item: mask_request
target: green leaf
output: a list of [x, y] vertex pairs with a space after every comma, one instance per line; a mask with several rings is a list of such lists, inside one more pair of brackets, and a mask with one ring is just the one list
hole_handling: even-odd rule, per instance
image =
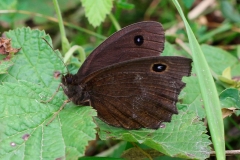
[[11, 39], [13, 47], [22, 48], [13, 58], [14, 65], [9, 70], [8, 74], [0, 75], [0, 79], [2, 83], [0, 87], [1, 92], [0, 97], [0, 125], [1, 129], [0, 134], [0, 159], [55, 159], [59, 158], [64, 159], [76, 159], [84, 154], [88, 141], [95, 139], [96, 127], [91, 116], [96, 116], [96, 112], [90, 107], [77, 107], [71, 103], [67, 104], [54, 120], [54, 121], [47, 126], [45, 124], [51, 119], [53, 115], [60, 107], [67, 98], [63, 92], [59, 91], [50, 103], [41, 103], [41, 100], [46, 100], [50, 98], [56, 90], [60, 82], [60, 78], [53, 75], [57, 71], [64, 74], [64, 66], [58, 55], [57, 57], [58, 52], [54, 52], [42, 38], [43, 36], [51, 45], [51, 39], [44, 32], [37, 30], [31, 30], [28, 28], [21, 28], [6, 33], [7, 37]]
[[105, 139], [109, 138], [120, 139], [132, 142], [137, 142], [141, 144], [144, 144], [165, 154], [170, 156], [177, 157], [196, 159], [205, 159], [209, 156], [210, 152], [210, 148], [209, 146], [211, 143], [208, 138], [208, 135], [206, 135], [206, 129], [202, 122], [197, 118], [196, 114], [187, 112], [181, 112], [177, 115], [173, 115], [172, 118], [171, 123], [164, 123], [163, 128], [159, 128], [158, 130], [145, 129], [135, 130], [125, 130], [120, 128], [116, 128], [108, 125], [98, 119], [96, 121], [100, 127], [99, 135], [101, 139]]
[[81, 0], [82, 2], [82, 4], [85, 9], [86, 16], [88, 19], [89, 23], [93, 25], [95, 27], [99, 26], [104, 20], [106, 16], [106, 15], [110, 13], [113, 6], [113, 1], [111, 0]]
[[239, 72], [240, 70], [240, 61], [237, 61], [239, 62], [235, 64], [235, 65], [231, 67], [231, 73], [234, 79], [235, 76], [236, 78], [240, 76]]
[[225, 90], [219, 95], [222, 107], [223, 108], [236, 107], [234, 108], [240, 109], [240, 91], [234, 88], [229, 88]]
[[228, 67], [234, 66], [234, 65], [239, 63], [237, 58], [230, 54], [230, 53], [219, 48], [214, 47], [207, 45], [203, 44], [205, 45], [201, 45], [202, 52], [204, 53], [204, 57], [205, 56], [210, 68], [217, 74], [220, 75], [222, 75], [222, 72]]
[[88, 115], [94, 115], [93, 111], [88, 107], [83, 107], [79, 109], [70, 103], [50, 125], [45, 126], [54, 111], [58, 109], [63, 102], [62, 94], [54, 98], [54, 100], [47, 104], [41, 103], [39, 102], [41, 94], [49, 94], [48, 90], [39, 85], [25, 81], [19, 81], [19, 83], [4, 83], [4, 85], [0, 86], [1, 94], [0, 98], [1, 108], [1, 112], [0, 116], [1, 122], [1, 139], [0, 148], [5, 148], [0, 151], [0, 159], [13, 159], [17, 158], [22, 159], [45, 159], [49, 158], [54, 159], [64, 157], [65, 155], [77, 157], [84, 155], [85, 146], [88, 144], [88, 140], [91, 140], [95, 138], [95, 131], [90, 128], [95, 127], [92, 121], [92, 117]]
[[59, 79], [54, 78], [54, 72], [57, 71], [63, 73], [65, 72], [63, 63], [61, 61], [59, 56], [57, 56], [58, 52], [56, 54], [49, 45], [45, 42], [44, 38], [51, 44], [51, 40], [49, 36], [45, 34], [45, 32], [37, 30], [31, 30], [28, 28], [22, 28], [20, 29], [12, 30], [6, 33], [6, 36], [11, 39], [14, 48], [22, 48], [12, 59], [14, 66], [8, 70], [8, 74], [0, 75], [0, 81], [5, 82], [16, 82], [19, 80], [24, 80], [38, 84], [40, 84], [46, 87], [51, 88], [55, 91], [59, 83]]
[[199, 118], [204, 118], [206, 117], [206, 113], [205, 112], [202, 98], [201, 93], [198, 82], [198, 80], [196, 76], [193, 76], [189, 77], [184, 77], [182, 81], [186, 83], [186, 87], [182, 90], [178, 98], [181, 100], [179, 101], [181, 102], [177, 103], [178, 108], [181, 109], [187, 110], [193, 112], [195, 112]]
[[229, 1], [223, 0], [221, 0], [220, 3], [221, 3], [220, 8], [224, 17], [234, 22], [238, 22], [239, 24], [240, 20], [240, 13], [236, 10], [234, 8], [233, 3], [232, 5]]

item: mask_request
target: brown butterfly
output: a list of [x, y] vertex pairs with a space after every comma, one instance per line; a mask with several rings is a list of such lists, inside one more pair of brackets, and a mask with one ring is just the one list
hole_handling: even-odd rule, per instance
[[65, 93], [74, 104], [79, 105], [91, 105], [97, 112], [99, 118], [108, 124], [113, 126], [128, 129], [150, 128], [155, 129], [159, 128], [162, 122], [170, 122], [172, 114], [178, 114], [176, 104], [180, 91], [186, 85], [181, 80], [183, 76], [189, 76], [191, 71], [191, 59], [180, 57], [159, 57], [160, 53], [163, 51], [165, 38], [163, 29], [160, 23], [151, 21], [136, 23], [126, 27], [112, 35], [93, 51], [83, 64], [76, 75], [68, 74], [62, 77], [63, 88]]

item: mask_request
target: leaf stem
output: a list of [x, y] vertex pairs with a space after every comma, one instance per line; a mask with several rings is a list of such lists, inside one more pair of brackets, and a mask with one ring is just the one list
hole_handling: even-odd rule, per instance
[[79, 53], [79, 58], [82, 63], [85, 61], [86, 57], [85, 51], [84, 50], [81, 46], [75, 45], [71, 47], [65, 55], [63, 60], [65, 64], [67, 61], [68, 61], [74, 52], [74, 51], [78, 50], [80, 54]]
[[[49, 20], [50, 21], [54, 22], [59, 23], [58, 19], [38, 13], [31, 12], [23, 10], [0, 10], [0, 14], [4, 14], [17, 13], [28, 15], [39, 17], [45, 18]], [[78, 31], [83, 32], [96, 37], [103, 40], [107, 38], [106, 37], [92, 31], [88, 30], [84, 28], [82, 28], [73, 24], [63, 21], [63, 23], [64, 25], [72, 28], [78, 30]]]
[[53, 0], [53, 2], [56, 12], [58, 19], [61, 36], [62, 42], [62, 47], [63, 53], [65, 53], [69, 50], [70, 46], [69, 41], [67, 40], [65, 31], [62, 18], [60, 9], [58, 3], [58, 1], [57, 0]]
[[109, 17], [111, 20], [117, 31], [121, 30], [121, 28], [119, 24], [113, 15], [113, 13], [112, 15], [110, 12]]

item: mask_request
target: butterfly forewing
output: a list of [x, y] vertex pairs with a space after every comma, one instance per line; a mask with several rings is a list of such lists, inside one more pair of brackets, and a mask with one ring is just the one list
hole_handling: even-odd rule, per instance
[[185, 85], [181, 80], [183, 76], [188, 76], [191, 71], [191, 60], [186, 58], [176, 57], [149, 57], [135, 60], [131, 60], [107, 67], [91, 74], [82, 81], [85, 85], [85, 91], [89, 96], [91, 106], [97, 110], [99, 118], [111, 125], [128, 129], [149, 128], [158, 128], [162, 122], [170, 122], [172, 114], [177, 114], [176, 104], [180, 91]]
[[153, 22], [149, 21], [150, 22], [141, 22], [130, 25], [115, 33], [106, 40], [100, 45], [92, 52], [84, 63], [79, 70], [77, 74], [78, 79], [82, 80], [88, 75], [104, 67], [121, 62], [128, 60], [133, 59], [152, 56], [159, 56], [162, 51], [163, 51], [164, 47], [164, 41], [165, 41], [163, 28], [162, 28], [161, 24], [157, 22]]

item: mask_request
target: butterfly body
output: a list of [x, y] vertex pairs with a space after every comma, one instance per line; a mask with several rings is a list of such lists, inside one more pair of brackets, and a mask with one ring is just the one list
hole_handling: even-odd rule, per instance
[[98, 47], [86, 60], [76, 75], [68, 74], [62, 77], [62, 81], [65, 93], [76, 105], [90, 105], [97, 110], [98, 117], [109, 125], [128, 129], [151, 128], [155, 129], [159, 128], [162, 122], [170, 122], [172, 114], [177, 114], [176, 102], [181, 89], [186, 85], [181, 80], [183, 76], [188, 76], [191, 71], [191, 59], [180, 57], [163, 57], [159, 56], [164, 47], [164, 34], [160, 23], [154, 22], [140, 22], [127, 27], [116, 33], [109, 38]]

